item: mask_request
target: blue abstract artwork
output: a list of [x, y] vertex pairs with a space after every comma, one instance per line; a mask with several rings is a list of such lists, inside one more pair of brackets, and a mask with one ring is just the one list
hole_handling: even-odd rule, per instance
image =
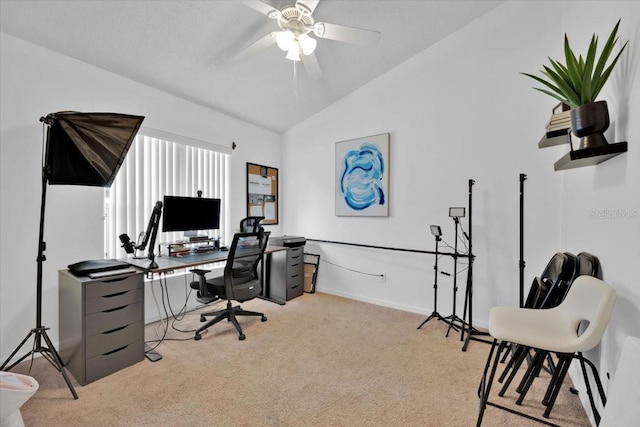
[[388, 181], [389, 134], [382, 134], [336, 143], [336, 216], [388, 216]]

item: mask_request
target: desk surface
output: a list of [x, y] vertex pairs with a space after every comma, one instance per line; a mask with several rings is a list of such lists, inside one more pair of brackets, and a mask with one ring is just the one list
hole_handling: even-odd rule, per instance
[[[131, 265], [139, 268], [147, 272], [154, 273], [161, 273], [181, 269], [185, 269], [215, 262], [223, 262], [227, 260], [229, 251], [216, 251], [198, 254], [194, 254], [183, 256], [156, 256], [155, 261], [158, 266], [157, 268], [149, 268], [150, 261], [146, 258], [142, 259], [127, 258], [121, 260]], [[276, 252], [287, 250], [287, 247], [271, 245], [268, 245], [264, 254], [270, 254]]]

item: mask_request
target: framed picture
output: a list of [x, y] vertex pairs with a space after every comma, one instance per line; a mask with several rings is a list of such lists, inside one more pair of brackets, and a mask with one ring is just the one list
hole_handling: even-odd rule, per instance
[[247, 216], [261, 216], [265, 217], [261, 224], [270, 225], [278, 224], [278, 169], [266, 166], [251, 163], [247, 163]]
[[336, 185], [335, 194], [335, 216], [389, 216], [389, 133], [376, 135], [336, 143], [335, 156]]

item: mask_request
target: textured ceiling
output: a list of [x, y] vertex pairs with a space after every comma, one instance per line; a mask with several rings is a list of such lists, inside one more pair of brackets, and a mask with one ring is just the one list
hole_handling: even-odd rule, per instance
[[[35, 1], [0, 0], [0, 31], [223, 113], [280, 133], [299, 123], [486, 13], [504, 2], [475, 0], [397, 1], [321, 0], [313, 14], [315, 20], [378, 31], [382, 34], [376, 45], [365, 47], [319, 38], [316, 54], [323, 76], [319, 81], [310, 79], [299, 62], [296, 68], [275, 45], [245, 58], [234, 58], [235, 54], [267, 34], [278, 29], [276, 22], [237, 1], [164, 1], [160, 0], [106, 1]], [[264, 1], [279, 8], [295, 2], [290, 1]]]

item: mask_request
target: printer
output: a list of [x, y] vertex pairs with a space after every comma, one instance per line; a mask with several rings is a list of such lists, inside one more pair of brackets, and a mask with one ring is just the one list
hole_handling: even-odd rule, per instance
[[269, 237], [269, 244], [276, 246], [291, 247], [298, 247], [306, 245], [306, 239], [303, 237], [295, 236], [291, 236], [283, 235], [285, 236]]

